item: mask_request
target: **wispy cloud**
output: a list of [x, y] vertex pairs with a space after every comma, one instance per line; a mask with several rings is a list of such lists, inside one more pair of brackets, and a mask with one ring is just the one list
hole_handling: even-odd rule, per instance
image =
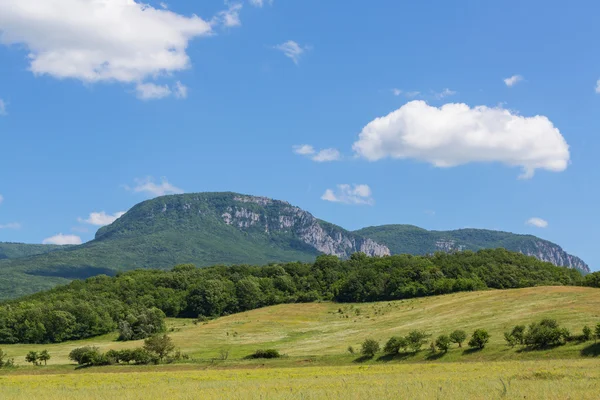
[[0, 116], [4, 116], [8, 115], [7, 110], [7, 103], [2, 99], [0, 99]]
[[549, 225], [547, 221], [541, 218], [535, 217], [533, 217], [526, 221], [526, 224], [532, 226], [534, 226], [540, 228], [545, 228]]
[[458, 92], [448, 89], [447, 87], [440, 92], [434, 93], [434, 95], [436, 99], [442, 99], [449, 96], [455, 95]]
[[0, 193], [0, 204], [2, 204], [4, 200], [4, 198]]
[[595, 89], [596, 93], [600, 94], [600, 79], [599, 79], [596, 84], [596, 88]]
[[103, 211], [99, 212], [94, 212], [90, 213], [87, 219], [82, 218], [78, 218], [79, 223], [85, 223], [97, 226], [102, 226], [109, 225], [125, 214], [125, 212], [118, 212], [112, 215], [110, 215]]
[[73, 235], [65, 235], [61, 233], [54, 236], [44, 239], [42, 243], [44, 244], [65, 245], [77, 245], [82, 244], [82, 240], [79, 236]]
[[0, 224], [0, 229], [19, 229], [21, 228], [21, 224], [20, 223], [12, 222], [14, 223]]
[[267, 3], [271, 5], [273, 4], [273, 0], [249, 0], [250, 4], [256, 7], [262, 8]]
[[301, 57], [306, 51], [312, 48], [309, 46], [301, 46], [296, 42], [291, 40], [279, 45], [273, 47], [282, 52], [287, 57], [291, 59], [297, 66]]
[[372, 192], [369, 186], [364, 184], [355, 184], [351, 185], [347, 184], [340, 184], [334, 189], [327, 189], [320, 199], [331, 202], [355, 205], [374, 205], [374, 200], [372, 197]]
[[511, 87], [522, 81], [524, 78], [520, 75], [514, 75], [510, 77], [505, 79], [504, 80], [504, 84], [505, 82], [506, 86]]
[[131, 187], [127, 185], [124, 186], [125, 189], [131, 191], [135, 193], [143, 193], [151, 195], [156, 197], [165, 195], [170, 194], [180, 194], [184, 192], [183, 190], [175, 186], [168, 182], [166, 178], [162, 178], [161, 182], [156, 184], [153, 177], [149, 177], [142, 179], [135, 179], [135, 186]]
[[213, 20], [213, 24], [218, 25], [222, 25], [226, 27], [236, 27], [241, 26], [241, 22], [239, 14], [243, 7], [243, 3], [230, 3], [226, 1], [227, 6], [228, 4], [228, 9], [220, 12], [217, 15]]
[[329, 148], [320, 150], [316, 150], [313, 146], [305, 144], [303, 145], [299, 145], [293, 146], [293, 150], [295, 154], [301, 155], [307, 157], [316, 162], [326, 162], [339, 161], [341, 158], [341, 154], [337, 149], [333, 148]]
[[183, 99], [187, 98], [188, 94], [188, 87], [184, 85], [180, 82], [178, 80], [175, 85], [174, 91], [175, 95], [176, 98]]

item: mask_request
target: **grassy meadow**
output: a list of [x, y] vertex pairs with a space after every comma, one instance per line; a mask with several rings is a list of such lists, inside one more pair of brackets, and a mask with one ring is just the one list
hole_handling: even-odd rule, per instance
[[[585, 325], [594, 326], [600, 321], [600, 290], [580, 287], [538, 287], [512, 290], [472, 292], [400, 301], [359, 304], [318, 303], [279, 305], [198, 323], [182, 319], [168, 321], [171, 336], [178, 348], [193, 358], [185, 364], [150, 366], [115, 366], [77, 369], [68, 359], [70, 350], [85, 345], [97, 346], [103, 350], [141, 347], [142, 342], [116, 342], [116, 333], [82, 341], [48, 345], [4, 345], [0, 347], [19, 365], [14, 369], [0, 370], [0, 399], [21, 399], [37, 397], [48, 399], [131, 399], [152, 398], [179, 399], [325, 399], [329, 398], [426, 399], [487, 399], [491, 398], [520, 399], [596, 399], [600, 390], [600, 344], [576, 342], [543, 351], [526, 351], [505, 346], [503, 332], [517, 324], [526, 324], [544, 318], [553, 318], [577, 335]], [[447, 354], [432, 354], [425, 348], [415, 355], [384, 356], [382, 352], [372, 359], [365, 360], [347, 351], [350, 345], [358, 352], [362, 341], [371, 336], [383, 344], [392, 335], [404, 335], [414, 329], [422, 329], [435, 336], [460, 328], [471, 333], [475, 328], [486, 328], [491, 334], [490, 343], [480, 352], [454, 346]], [[47, 367], [25, 366], [25, 356], [30, 350], [40, 351], [47, 348], [52, 357]], [[273, 360], [243, 360], [256, 349], [275, 348], [286, 356]], [[222, 349], [230, 352], [227, 361], [218, 359]]]

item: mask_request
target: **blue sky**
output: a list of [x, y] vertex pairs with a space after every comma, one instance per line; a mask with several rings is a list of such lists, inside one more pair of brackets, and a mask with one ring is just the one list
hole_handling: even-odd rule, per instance
[[420, 2], [283, 0], [150, 2], [146, 7], [129, 0], [5, 0], [0, 6], [0, 241], [39, 242], [89, 241], [99, 226], [142, 200], [168, 192], [233, 191], [283, 199], [348, 229], [391, 223], [410, 223], [430, 229], [485, 228], [532, 234], [556, 242], [598, 270], [600, 259], [595, 247], [600, 232], [597, 208], [600, 172], [596, 162], [599, 145], [600, 55], [595, 49], [600, 32], [598, 2], [518, 1], [424, 1]]

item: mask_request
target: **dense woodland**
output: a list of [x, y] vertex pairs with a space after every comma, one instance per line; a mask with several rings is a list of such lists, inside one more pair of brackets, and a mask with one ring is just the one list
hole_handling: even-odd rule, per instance
[[422, 256], [401, 255], [378, 258], [369, 258], [359, 252], [346, 261], [332, 256], [321, 256], [313, 263], [297, 263], [275, 264], [260, 267], [247, 265], [198, 268], [192, 265], [180, 265], [169, 271], [139, 270], [122, 273], [115, 277], [97, 276], [84, 281], [76, 280], [67, 285], [20, 299], [0, 303], [0, 343], [52, 343], [91, 337], [119, 330], [121, 340], [141, 339], [165, 330], [164, 317], [210, 318], [276, 304], [325, 300], [341, 302], [362, 302], [392, 300], [476, 290], [516, 288], [546, 285], [582, 285], [599, 286], [600, 276], [592, 273], [584, 279], [578, 271], [552, 265], [518, 253], [497, 249]]

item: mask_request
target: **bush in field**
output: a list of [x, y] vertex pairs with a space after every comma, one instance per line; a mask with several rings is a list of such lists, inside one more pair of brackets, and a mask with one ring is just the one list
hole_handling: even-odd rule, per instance
[[39, 355], [38, 358], [40, 362], [44, 362], [44, 365], [47, 365], [47, 361], [48, 361], [52, 358], [47, 350], [43, 350]]
[[435, 347], [444, 353], [445, 353], [449, 350], [451, 343], [450, 337], [447, 335], [441, 335], [436, 339], [435, 343]]
[[595, 331], [595, 340], [597, 341], [598, 338], [600, 338], [600, 324], [599, 322], [596, 326]]
[[83, 347], [77, 348], [71, 351], [69, 355], [69, 359], [75, 362], [80, 365], [92, 365], [99, 359], [101, 355], [98, 348], [90, 346]]
[[168, 335], [164, 334], [160, 335], [155, 335], [148, 338], [144, 341], [144, 349], [150, 353], [156, 354], [161, 362], [166, 357], [175, 349], [175, 345], [173, 344], [172, 340]]
[[472, 348], [483, 349], [488, 342], [490, 337], [489, 333], [486, 330], [482, 329], [479, 329], [475, 330], [470, 340], [469, 339], [468, 345]]
[[354, 350], [353, 346], [349, 346], [347, 349], [347, 351], [351, 354], [355, 354], [355, 350]]
[[281, 356], [278, 350], [272, 349], [269, 349], [265, 350], [257, 350], [247, 358], [256, 359], [269, 359], [280, 358]]
[[14, 365], [14, 359], [9, 359], [6, 353], [1, 349], [0, 350], [0, 368], [4, 368], [13, 367]]
[[26, 362], [34, 364], [36, 367], [38, 364], [38, 353], [34, 351], [29, 351], [25, 358], [25, 360]]
[[384, 351], [386, 354], [395, 355], [399, 353], [400, 353], [401, 348], [402, 349], [406, 350], [408, 344], [405, 338], [401, 337], [393, 336], [395, 337], [390, 338], [384, 347]]
[[467, 334], [465, 331], [461, 330], [456, 330], [451, 333], [449, 337], [451, 341], [452, 342], [458, 344], [458, 348], [462, 347], [462, 343], [467, 339]]
[[544, 348], [550, 346], [555, 346], [564, 344], [568, 340], [570, 339], [570, 334], [568, 330], [563, 328], [561, 329], [556, 321], [552, 319], [544, 319], [544, 320], [530, 324], [530, 325], [525, 335], [525, 344], [532, 348]]
[[380, 350], [380, 346], [379, 342], [373, 339], [367, 339], [362, 343], [361, 350], [361, 354], [363, 354], [363, 356], [369, 357], [373, 357]]
[[420, 351], [422, 347], [427, 341], [427, 338], [431, 335], [429, 335], [423, 331], [413, 330], [406, 337], [407, 346], [414, 352]]
[[589, 326], [585, 325], [582, 332], [582, 339], [585, 341], [589, 341], [592, 339], [593, 335], [592, 329]]
[[510, 333], [512, 332], [504, 332], [504, 338], [508, 346], [513, 347], [518, 344], [518, 342], [515, 337]]

